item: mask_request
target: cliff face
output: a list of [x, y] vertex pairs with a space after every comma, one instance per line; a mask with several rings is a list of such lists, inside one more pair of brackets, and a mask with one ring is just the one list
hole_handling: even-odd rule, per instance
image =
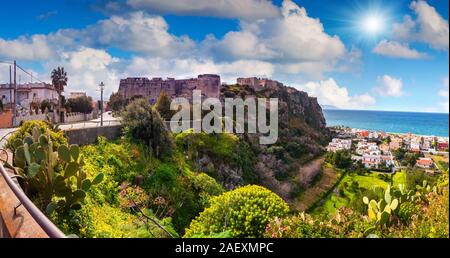
[[[215, 176], [227, 188], [231, 189], [243, 184], [256, 183], [268, 187], [287, 200], [300, 189], [304, 187], [304, 183], [293, 179], [299, 177], [298, 168], [319, 156], [323, 153], [325, 144], [329, 141], [329, 134], [321, 108], [316, 98], [309, 97], [307, 93], [280, 84], [276, 87], [255, 92], [250, 86], [234, 85], [222, 86], [221, 93], [221, 98], [230, 98], [252, 96], [270, 98], [279, 98], [279, 130], [278, 141], [272, 145], [259, 145], [259, 134], [245, 134], [239, 135], [239, 144], [241, 149], [244, 144], [252, 155], [246, 154], [252, 160], [246, 160], [246, 169], [239, 168], [240, 162], [225, 162], [219, 158], [202, 156], [202, 160], [196, 160], [200, 171], [206, 172], [204, 161], [213, 162]], [[251, 162], [251, 170], [247, 169]], [[236, 153], [238, 157], [243, 155]]]

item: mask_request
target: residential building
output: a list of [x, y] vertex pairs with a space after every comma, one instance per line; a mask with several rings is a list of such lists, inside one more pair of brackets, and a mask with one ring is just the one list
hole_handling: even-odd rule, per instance
[[348, 139], [342, 139], [334, 138], [329, 144], [327, 147], [327, 151], [331, 152], [335, 152], [339, 150], [350, 150], [352, 145], [352, 140]]
[[419, 158], [416, 162], [416, 166], [421, 168], [428, 169], [432, 167], [433, 165], [434, 164], [432, 159], [430, 158]]
[[403, 144], [403, 139], [399, 137], [391, 137], [391, 142], [389, 144], [389, 149], [392, 151], [397, 150], [401, 148], [402, 148]]
[[45, 100], [49, 100], [52, 104], [57, 105], [59, 97], [59, 95], [55, 88], [50, 84], [38, 82], [34, 82], [36, 83], [17, 84], [16, 90], [8, 84], [0, 84], [0, 94], [3, 105], [7, 105], [11, 106], [15, 101], [15, 104], [23, 108], [28, 109], [32, 109], [31, 106], [35, 104], [38, 104]]
[[443, 138], [438, 138], [437, 142], [436, 147], [438, 151], [444, 151], [448, 150], [449, 146], [448, 144], [448, 140], [447, 140]]
[[86, 92], [70, 92], [68, 98], [68, 99], [72, 99], [82, 97], [86, 97], [86, 95], [87, 97]]

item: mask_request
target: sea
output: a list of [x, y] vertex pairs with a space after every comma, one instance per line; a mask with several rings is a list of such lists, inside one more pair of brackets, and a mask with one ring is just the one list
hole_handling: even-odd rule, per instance
[[392, 133], [410, 133], [418, 135], [424, 135], [445, 137], [449, 137], [449, 114], [437, 113], [400, 112], [388, 111], [370, 111], [352, 110], [330, 109], [324, 109], [323, 111], [328, 126], [347, 126], [351, 128], [356, 128], [360, 129], [382, 131]]

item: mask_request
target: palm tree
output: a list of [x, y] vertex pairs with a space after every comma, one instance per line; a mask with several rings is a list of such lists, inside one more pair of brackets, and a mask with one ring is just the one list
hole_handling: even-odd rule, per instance
[[55, 70], [54, 68], [51, 74], [52, 83], [53, 85], [60, 95], [64, 91], [64, 87], [67, 86], [67, 80], [68, 82], [67, 74], [64, 69], [63, 67], [57, 67]]
[[64, 68], [62, 67], [58, 67], [52, 71], [51, 75], [52, 83], [56, 90], [59, 96], [58, 103], [58, 112], [60, 116], [60, 122], [64, 122], [64, 111], [62, 111], [63, 105], [64, 107], [62, 92], [64, 91], [64, 87], [67, 86], [67, 80], [68, 82], [67, 74], [64, 70]]

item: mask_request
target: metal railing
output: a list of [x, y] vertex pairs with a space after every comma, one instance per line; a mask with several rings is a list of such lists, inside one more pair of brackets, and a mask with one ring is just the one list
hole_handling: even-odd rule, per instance
[[3, 177], [9, 187], [15, 195], [20, 202], [15, 209], [21, 205], [26, 209], [31, 216], [47, 235], [51, 238], [64, 238], [67, 236], [48, 219], [34, 204], [25, 194], [21, 188], [12, 180], [1, 163], [0, 161], [0, 173]]
[[[67, 124], [61, 124], [59, 125], [60, 129], [64, 130], [71, 129], [79, 129], [88, 128], [101, 127], [101, 122], [99, 121], [85, 121], [83, 122], [78, 122]], [[108, 126], [119, 125], [121, 124], [120, 120], [104, 120], [103, 122], [103, 126]]]

